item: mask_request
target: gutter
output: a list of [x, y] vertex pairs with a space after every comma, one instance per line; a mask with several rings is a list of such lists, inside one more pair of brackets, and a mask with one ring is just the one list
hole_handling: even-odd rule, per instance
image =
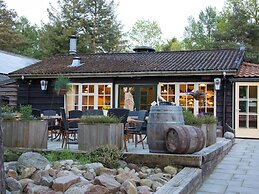
[[[237, 71], [235, 70], [227, 70], [229, 71], [223, 70], [213, 70], [209, 71], [159, 71], [153, 72], [155, 71], [141, 72], [123, 72], [103, 73], [63, 73], [63, 75], [65, 75], [71, 78], [94, 77], [135, 77], [164, 76], [173, 76], [171, 77], [178, 76], [201, 76], [208, 75], [221, 76], [223, 72], [226, 72], [228, 76], [229, 75], [236, 75]], [[58, 73], [54, 74], [10, 74], [9, 77], [11, 77], [15, 79], [19, 79], [23, 76], [26, 78], [55, 78], [61, 73]]]
[[258, 82], [259, 80], [259, 78], [257, 77], [243, 77], [241, 78], [234, 78], [228, 79], [232, 82], [249, 82], [253, 81], [254, 82]]

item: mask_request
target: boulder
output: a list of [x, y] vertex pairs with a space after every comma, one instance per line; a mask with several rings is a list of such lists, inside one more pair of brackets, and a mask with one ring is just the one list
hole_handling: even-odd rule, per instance
[[102, 175], [96, 177], [94, 181], [94, 184], [98, 184], [99, 185], [104, 186], [109, 189], [109, 192], [114, 193], [116, 193], [119, 189], [121, 185], [121, 184], [114, 179], [111, 175], [106, 174], [102, 174]]
[[15, 179], [11, 177], [7, 177], [9, 178], [6, 178], [6, 186], [7, 190], [12, 191], [10, 192], [17, 191], [22, 191], [22, 186], [20, 182]]
[[67, 176], [59, 177], [53, 180], [53, 184], [52, 187], [55, 191], [59, 191], [64, 192], [72, 185], [79, 182], [80, 181], [80, 177], [75, 175], [69, 175]]
[[23, 154], [19, 157], [17, 165], [19, 170], [23, 169], [27, 167], [29, 168], [33, 167], [37, 169], [38, 170], [44, 170], [48, 164], [49, 166], [50, 164], [50, 162], [44, 157], [41, 154], [32, 152], [28, 152]]
[[225, 132], [224, 134], [224, 138], [229, 139], [233, 139], [235, 137], [234, 133], [230, 132]]

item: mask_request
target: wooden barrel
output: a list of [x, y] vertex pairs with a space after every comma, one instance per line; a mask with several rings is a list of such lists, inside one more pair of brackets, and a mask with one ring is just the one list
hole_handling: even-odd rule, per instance
[[192, 126], [187, 125], [184, 125], [180, 126], [173, 126], [171, 127], [167, 130], [165, 140], [166, 138], [166, 144], [167, 150], [171, 153], [191, 154], [200, 150], [204, 147], [205, 143], [205, 136], [203, 132], [200, 128]]
[[149, 114], [147, 128], [147, 140], [149, 148], [149, 151], [155, 153], [168, 153], [165, 142], [165, 136], [166, 130], [172, 126], [177, 125], [182, 125], [184, 124], [184, 120], [182, 112], [182, 107], [180, 106], [165, 105], [162, 105], [158, 106], [152, 106], [150, 111]]

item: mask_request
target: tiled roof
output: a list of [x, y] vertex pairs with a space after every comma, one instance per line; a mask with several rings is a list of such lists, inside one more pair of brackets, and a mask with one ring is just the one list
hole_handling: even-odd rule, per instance
[[145, 74], [150, 73], [156, 73], [171, 72], [172, 74], [179, 71], [185, 73], [215, 71], [237, 71], [240, 65], [243, 61], [244, 51], [236, 49], [224, 49], [220, 50], [213, 50], [191, 51], [160, 52], [142, 53], [113, 53], [109, 54], [105, 53], [99, 54], [78, 54], [77, 56], [81, 57], [81, 66], [74, 67], [70, 67], [74, 56], [68, 55], [58, 55], [11, 73], [14, 75], [39, 75], [44, 76], [54, 74], [68, 74], [72, 75], [83, 74], [113, 74], [126, 73], [129, 75], [132, 73], [141, 73]]
[[249, 63], [244, 62], [241, 66], [239, 71], [237, 77], [259, 77], [259, 64], [255, 64]]

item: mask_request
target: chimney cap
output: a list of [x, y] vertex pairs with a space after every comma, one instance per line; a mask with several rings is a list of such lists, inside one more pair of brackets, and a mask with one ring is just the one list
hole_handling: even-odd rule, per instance
[[68, 65], [71, 67], [77, 67], [82, 65], [81, 62], [81, 57], [77, 56], [74, 56], [73, 59], [72, 64]]
[[133, 51], [138, 52], [155, 52], [155, 49], [151, 47], [145, 46], [138, 46], [134, 48]]

